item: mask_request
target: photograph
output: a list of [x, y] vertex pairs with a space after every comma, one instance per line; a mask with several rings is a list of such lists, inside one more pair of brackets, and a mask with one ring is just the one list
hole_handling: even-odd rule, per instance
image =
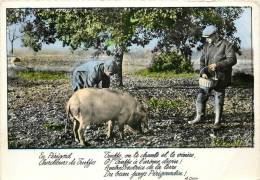
[[253, 149], [255, 145], [254, 72], [253, 43], [252, 12], [252, 6], [228, 6], [182, 7], [99, 7], [32, 7], [6, 8], [6, 47], [7, 117], [8, 150], [19, 149], [119, 149], [134, 148], [141, 149], [158, 148], [162, 149], [171, 148], [201, 148], [205, 149], [228, 148], [246, 148]]

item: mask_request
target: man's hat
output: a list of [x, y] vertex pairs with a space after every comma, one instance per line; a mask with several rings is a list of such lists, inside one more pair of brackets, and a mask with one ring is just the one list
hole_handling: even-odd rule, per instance
[[213, 34], [217, 32], [217, 27], [213, 25], [210, 25], [208, 26], [204, 29], [202, 33], [202, 37], [208, 37]]

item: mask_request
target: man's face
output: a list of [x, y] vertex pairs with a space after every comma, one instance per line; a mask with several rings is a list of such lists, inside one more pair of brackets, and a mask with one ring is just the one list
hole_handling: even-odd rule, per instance
[[208, 37], [206, 37], [206, 42], [210, 44], [214, 42], [216, 39], [216, 34], [213, 34]]
[[111, 63], [110, 65], [105, 67], [104, 69], [104, 73], [108, 76], [110, 76], [114, 75], [113, 65]]
[[113, 72], [112, 72], [108, 70], [109, 71], [104, 71], [104, 73], [108, 76], [112, 76], [113, 74]]

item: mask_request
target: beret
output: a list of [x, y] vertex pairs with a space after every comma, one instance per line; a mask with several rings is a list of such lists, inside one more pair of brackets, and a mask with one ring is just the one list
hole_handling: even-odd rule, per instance
[[213, 25], [210, 25], [208, 26], [204, 29], [202, 33], [202, 37], [208, 37], [213, 34], [217, 32], [217, 27]]

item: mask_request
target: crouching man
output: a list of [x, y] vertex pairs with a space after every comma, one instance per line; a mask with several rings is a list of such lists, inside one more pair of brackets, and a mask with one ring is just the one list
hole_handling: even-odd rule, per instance
[[73, 71], [72, 80], [72, 84], [73, 90], [74, 92], [78, 90], [83, 88], [94, 87], [99, 87], [99, 83], [101, 82], [102, 84], [102, 88], [109, 88], [110, 84], [110, 76], [116, 74], [118, 70], [118, 67], [115, 61], [111, 60], [91, 60], [79, 66]]
[[199, 91], [196, 102], [196, 116], [194, 120], [188, 122], [189, 124], [193, 124], [198, 122], [202, 119], [205, 114], [206, 103], [208, 99], [209, 95], [214, 95], [215, 107], [215, 119], [214, 128], [219, 128], [222, 116], [224, 103], [225, 91], [226, 87], [231, 84], [232, 66], [236, 64], [237, 61], [234, 49], [231, 43], [230, 44], [227, 40], [221, 39], [218, 33], [217, 27], [210, 25], [203, 30], [203, 35], [206, 39], [206, 43], [203, 48], [202, 54], [200, 60], [200, 64], [201, 76], [206, 79], [210, 78], [212, 75], [213, 77], [216, 72], [218, 80], [216, 86], [208, 89], [200, 88]]

